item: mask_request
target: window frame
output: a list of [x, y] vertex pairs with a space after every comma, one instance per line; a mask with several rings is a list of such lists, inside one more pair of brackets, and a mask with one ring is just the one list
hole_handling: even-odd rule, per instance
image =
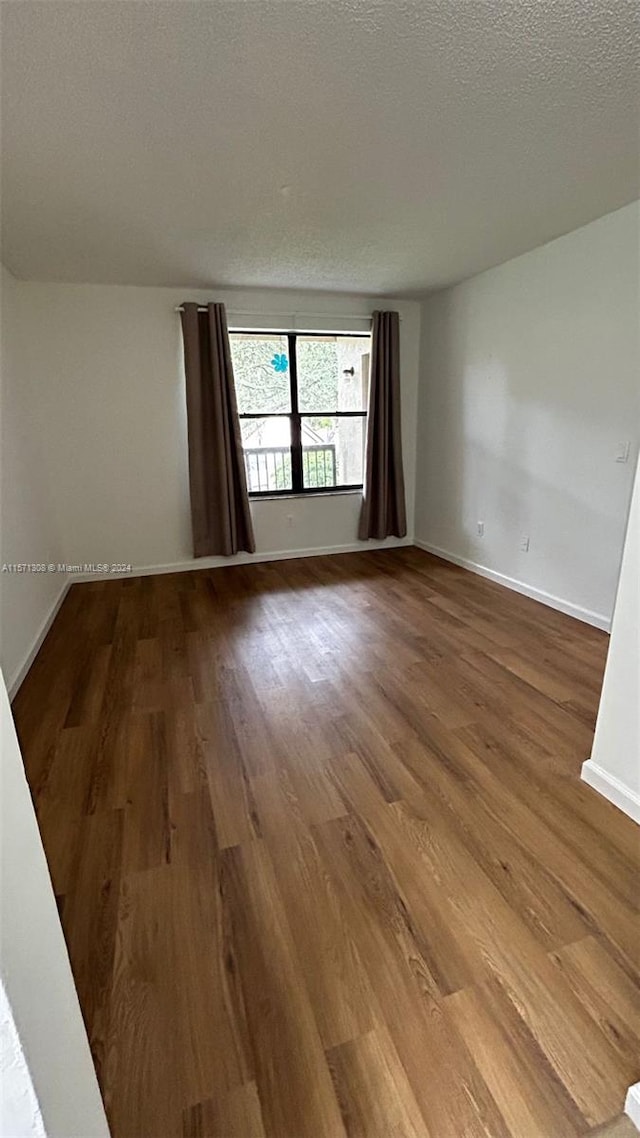
[[263, 498], [340, 493], [362, 490], [364, 482], [320, 487], [304, 487], [303, 479], [302, 419], [312, 417], [341, 418], [359, 418], [367, 420], [368, 408], [363, 411], [326, 411], [300, 412], [298, 398], [297, 337], [329, 336], [344, 337], [349, 339], [360, 338], [371, 340], [371, 332], [312, 332], [233, 328], [229, 330], [230, 339], [233, 335], [274, 336], [287, 337], [289, 366], [288, 370], [291, 410], [283, 412], [238, 413], [240, 420], [279, 418], [289, 418], [291, 426], [291, 487], [280, 490], [247, 491], [250, 498]]

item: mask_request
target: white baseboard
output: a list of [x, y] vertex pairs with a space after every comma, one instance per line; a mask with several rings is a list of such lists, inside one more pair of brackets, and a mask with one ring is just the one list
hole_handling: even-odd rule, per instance
[[38, 630], [23, 662], [7, 683], [7, 687], [9, 698], [13, 699], [33, 662], [60, 608], [72, 581], [67, 576], [60, 590]]
[[589, 759], [583, 763], [581, 770], [581, 779], [611, 802], [633, 820], [640, 824], [640, 795], [617, 778]]
[[636, 1083], [628, 1088], [625, 1104], [625, 1113], [631, 1120], [634, 1124], [636, 1128], [640, 1131], [640, 1083]]
[[120, 577], [134, 577], [169, 573], [195, 571], [204, 569], [230, 567], [236, 565], [256, 564], [274, 561], [322, 556], [354, 552], [363, 552], [406, 547], [414, 544], [412, 536], [399, 539], [360, 541], [340, 545], [253, 553], [239, 553], [229, 557], [217, 556], [196, 558], [170, 563], [134, 566], [131, 572], [107, 574], [91, 573], [74, 573], [71, 580], [79, 582], [116, 579]]
[[482, 565], [416, 538], [413, 543], [418, 547], [434, 555], [458, 565], [478, 575], [498, 583], [510, 589], [600, 629], [610, 632], [611, 619], [605, 615], [588, 609]]

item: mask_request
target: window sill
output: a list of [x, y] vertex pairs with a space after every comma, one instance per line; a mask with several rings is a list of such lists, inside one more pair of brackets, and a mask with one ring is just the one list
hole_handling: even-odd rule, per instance
[[294, 493], [254, 494], [249, 493], [249, 498], [252, 503], [264, 501], [288, 501], [292, 499], [301, 500], [324, 498], [332, 498], [338, 496], [344, 496], [357, 495], [362, 496], [363, 488], [357, 488], [355, 489], [346, 489], [326, 490], [315, 492], [311, 491], [307, 491], [300, 493]]

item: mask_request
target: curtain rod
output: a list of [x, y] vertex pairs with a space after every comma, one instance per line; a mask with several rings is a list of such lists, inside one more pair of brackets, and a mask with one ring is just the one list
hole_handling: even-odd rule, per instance
[[[263, 318], [273, 318], [281, 319], [292, 316], [294, 319], [311, 317], [318, 318], [349, 320], [372, 320], [372, 313], [361, 314], [339, 314], [331, 312], [286, 312], [282, 313], [256, 312], [250, 312], [238, 310], [238, 314]], [[179, 305], [174, 308], [175, 312], [184, 312], [184, 305]], [[198, 305], [198, 311], [208, 311], [208, 305]], [[235, 311], [231, 309], [229, 311]]]

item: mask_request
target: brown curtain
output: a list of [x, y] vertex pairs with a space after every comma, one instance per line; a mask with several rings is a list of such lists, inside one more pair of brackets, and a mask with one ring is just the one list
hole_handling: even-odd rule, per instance
[[373, 315], [373, 324], [364, 490], [364, 496], [359, 527], [359, 539], [377, 538], [382, 539], [391, 535], [402, 537], [407, 533], [401, 437], [399, 336], [399, 316], [397, 312], [376, 311]]
[[206, 310], [199, 310], [195, 303], [185, 303], [181, 314], [186, 377], [190, 493], [194, 556], [230, 555], [242, 550], [255, 552], [255, 542], [249, 504], [225, 308], [221, 303], [210, 303]]

